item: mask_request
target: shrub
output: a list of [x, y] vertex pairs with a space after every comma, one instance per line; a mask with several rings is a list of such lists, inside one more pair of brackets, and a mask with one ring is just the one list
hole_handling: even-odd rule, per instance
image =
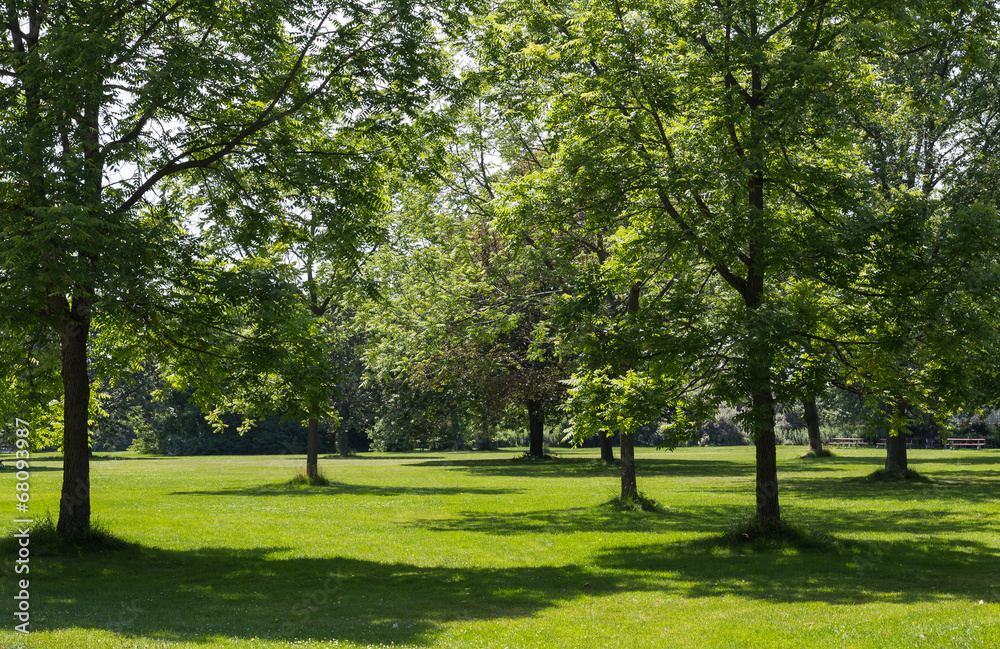
[[304, 473], [300, 472], [291, 479], [288, 484], [292, 486], [308, 485], [311, 486], [328, 486], [330, 483], [329, 479], [322, 473], [318, 473], [316, 477], [311, 478]]
[[736, 421], [739, 414], [737, 408], [727, 407], [721, 407], [717, 412], [714, 420], [702, 423], [695, 432], [692, 445], [702, 446], [717, 445], [748, 445], [748, 437]]

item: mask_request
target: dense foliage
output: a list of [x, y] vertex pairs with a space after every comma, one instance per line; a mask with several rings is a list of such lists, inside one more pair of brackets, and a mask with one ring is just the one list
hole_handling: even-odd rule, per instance
[[321, 450], [483, 448], [522, 440], [541, 459], [546, 445], [600, 443], [605, 461], [619, 439], [622, 499], [638, 499], [634, 444], [753, 444], [756, 448], [756, 508], [764, 525], [780, 526], [776, 444], [822, 442], [818, 422], [859, 437], [887, 437], [886, 469], [905, 476], [907, 433], [929, 438], [947, 427], [988, 432], [1000, 393], [1000, 219], [997, 214], [1000, 179], [1000, 19], [993, 1], [787, 0], [513, 0], [501, 3], [251, 2], [239, 3], [8, 2], [0, 48], [0, 343], [1, 411], [35, 420], [33, 445], [61, 445], [65, 455], [60, 534], [89, 525], [89, 450], [130, 447], [157, 453], [302, 452], [312, 480]]

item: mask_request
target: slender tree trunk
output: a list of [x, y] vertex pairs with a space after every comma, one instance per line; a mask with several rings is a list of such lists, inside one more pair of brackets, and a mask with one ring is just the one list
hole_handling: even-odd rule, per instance
[[351, 453], [349, 436], [351, 408], [348, 403], [349, 399], [345, 399], [340, 408], [340, 423], [337, 430], [337, 437], [336, 441], [338, 453], [342, 457], [348, 457]]
[[64, 454], [63, 477], [57, 532], [60, 537], [66, 538], [86, 532], [90, 526], [90, 504], [88, 415], [90, 391], [87, 357], [90, 317], [77, 308], [71, 317], [68, 301], [62, 295], [53, 299], [65, 314], [60, 332], [61, 342], [61, 368], [64, 390], [63, 450]]
[[757, 518], [769, 526], [776, 527], [780, 521], [780, 511], [778, 493], [774, 414], [774, 399], [771, 391], [759, 391], [752, 396], [752, 403], [755, 432], [754, 438], [756, 447], [756, 495], [757, 499], [756, 512]]
[[[769, 225], [765, 214], [765, 172], [763, 152], [757, 148], [764, 135], [756, 113], [764, 105], [763, 74], [761, 67], [755, 63], [750, 66], [750, 91], [747, 103], [750, 110], [750, 135], [747, 145], [746, 159], [749, 171], [748, 186], [748, 201], [751, 223], [749, 235], [746, 278], [741, 291], [746, 305], [752, 312], [748, 330], [753, 346], [746, 351], [754, 367], [753, 376], [755, 383], [751, 397], [754, 438], [756, 449], [756, 514], [759, 521], [770, 527], [776, 527], [781, 522], [778, 492], [772, 368], [773, 358], [765, 330], [771, 328], [758, 321], [758, 312], [764, 296], [765, 276], [767, 266]], [[750, 33], [755, 39], [758, 34], [758, 22], [756, 10], [750, 9]]]
[[633, 501], [638, 499], [638, 494], [636, 478], [634, 447], [634, 434], [619, 433], [620, 441], [621, 477], [621, 499], [624, 501]]
[[315, 418], [309, 418], [308, 423], [307, 450], [307, 466], [306, 471], [308, 479], [314, 479], [318, 477], [318, 448], [319, 444], [318, 425], [318, 420]]
[[451, 423], [452, 431], [455, 441], [455, 450], [457, 451], [464, 450], [464, 443], [459, 425], [457, 407], [453, 406], [451, 408]]
[[607, 463], [610, 463], [614, 461], [613, 446], [613, 434], [600, 434], [601, 450], [601, 460]]
[[347, 457], [350, 455], [349, 428], [345, 422], [338, 428], [337, 435], [337, 444], [338, 452], [341, 457]]
[[529, 454], [533, 457], [540, 458], [543, 456], [544, 426], [544, 411], [540, 400], [528, 400], [527, 404], [529, 424]]
[[818, 456], [822, 454], [823, 449], [819, 426], [819, 418], [815, 395], [810, 393], [803, 399], [804, 413], [804, 418], [807, 428], [810, 450]]
[[886, 439], [886, 454], [885, 471], [900, 475], [904, 475], [908, 469], [906, 434], [906, 430], [902, 424], [905, 409], [905, 405], [897, 404], [895, 412], [891, 411], [892, 406], [887, 406], [887, 410], [891, 413], [890, 418], [891, 424], [888, 428]]
[[[70, 298], [60, 294], [50, 296], [50, 308], [60, 319], [61, 358], [64, 393], [63, 449], [64, 453], [63, 480], [57, 534], [64, 539], [89, 531], [91, 514], [89, 468], [90, 444], [88, 432], [90, 381], [88, 370], [88, 347], [91, 318], [90, 308], [93, 293], [88, 287], [78, 287], [78, 293]], [[81, 102], [82, 115], [84, 164], [78, 174], [87, 203], [96, 206], [102, 203], [103, 164], [99, 146], [101, 91], [103, 78], [92, 79]], [[99, 268], [100, 262], [97, 256], [76, 252], [77, 261], [92, 268]], [[48, 203], [42, 193], [39, 205]], [[44, 192], [44, 183], [36, 189]]]

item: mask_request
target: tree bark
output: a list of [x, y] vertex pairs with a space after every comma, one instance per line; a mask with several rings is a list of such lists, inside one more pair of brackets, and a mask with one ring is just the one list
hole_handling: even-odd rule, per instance
[[756, 447], [756, 495], [757, 499], [756, 512], [757, 518], [768, 526], [777, 527], [780, 522], [780, 511], [778, 494], [774, 408], [774, 400], [772, 392], [763, 390], [752, 394], [752, 414], [755, 430], [754, 440]]
[[818, 456], [822, 454], [823, 450], [819, 427], [819, 418], [815, 395], [810, 393], [803, 399], [804, 413], [804, 419], [806, 424], [808, 435], [810, 450]]
[[529, 424], [529, 454], [533, 457], [540, 458], [543, 456], [544, 426], [544, 411], [540, 400], [528, 400], [527, 404]]
[[634, 501], [638, 499], [638, 494], [636, 478], [634, 448], [634, 434], [620, 433], [621, 483], [621, 499], [624, 501]]
[[490, 450], [492, 447], [492, 433], [488, 418], [484, 416], [481, 423], [481, 435], [478, 446], [478, 450]]
[[601, 450], [601, 460], [607, 463], [610, 463], [614, 461], [613, 446], [613, 434], [600, 434]]
[[315, 418], [309, 418], [308, 423], [307, 446], [307, 464], [306, 471], [308, 479], [314, 479], [318, 477], [318, 448], [319, 444], [318, 425], [318, 420]]
[[455, 450], [457, 451], [464, 450], [464, 443], [459, 425], [458, 416], [458, 411], [456, 406], [452, 406], [450, 414], [451, 416], [451, 423], [452, 431], [455, 441]]
[[885, 471], [900, 475], [904, 475], [908, 469], [906, 431], [902, 424], [905, 408], [904, 404], [898, 404], [894, 413], [890, 410], [893, 406], [886, 406], [889, 411], [892, 423], [888, 428], [886, 439], [886, 452]]
[[90, 390], [87, 356], [90, 316], [78, 307], [71, 312], [68, 301], [61, 295], [53, 299], [64, 315], [59, 333], [61, 338], [61, 370], [64, 388], [63, 477], [57, 532], [59, 536], [65, 538], [81, 534], [90, 529], [90, 502], [88, 417]]
[[345, 422], [338, 428], [337, 435], [337, 446], [338, 452], [341, 457], [348, 457], [350, 454], [349, 429]]

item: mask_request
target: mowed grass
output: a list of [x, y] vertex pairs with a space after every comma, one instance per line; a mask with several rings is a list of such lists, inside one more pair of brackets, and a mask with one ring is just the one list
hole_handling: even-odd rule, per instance
[[[287, 481], [305, 465], [302, 457], [147, 458], [122, 453], [92, 462], [93, 515], [111, 531], [136, 545], [114, 553], [30, 557], [32, 635], [14, 633], [12, 557], [4, 558], [2, 647], [85, 648], [409, 646], [414, 647], [971, 647], [1000, 647], [1000, 451], [910, 451], [911, 466], [932, 480], [925, 483], [873, 483], [863, 479], [883, 463], [884, 450], [842, 450], [828, 459], [801, 459], [802, 449], [781, 447], [778, 456], [783, 517], [824, 541], [818, 548], [732, 548], [720, 536], [753, 511], [753, 448], [680, 449], [675, 451], [638, 450], [639, 490], [660, 503], [663, 512], [621, 511], [602, 505], [618, 493], [618, 470], [595, 463], [595, 450], [562, 451], [550, 462], [512, 462], [515, 452], [364, 455], [320, 460], [330, 487], [287, 486]], [[61, 461], [52, 455], [33, 464], [31, 514], [57, 513]], [[9, 517], [16, 518], [12, 470], [0, 475]]]

